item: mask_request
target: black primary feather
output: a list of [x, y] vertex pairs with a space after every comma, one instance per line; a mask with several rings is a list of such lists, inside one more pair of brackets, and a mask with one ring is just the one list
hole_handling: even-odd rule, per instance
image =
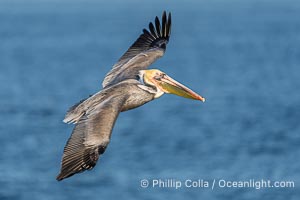
[[155, 27], [151, 21], [149, 24], [149, 30], [143, 29], [143, 32], [139, 37], [133, 44], [119, 60], [119, 61], [128, 59], [133, 57], [144, 51], [151, 50], [149, 49], [156, 48], [160, 48], [164, 50], [166, 49], [166, 46], [169, 40], [171, 32], [171, 13], [168, 13], [168, 18], [165, 10], [162, 15], [162, 19], [161, 24], [158, 17], [155, 18]]

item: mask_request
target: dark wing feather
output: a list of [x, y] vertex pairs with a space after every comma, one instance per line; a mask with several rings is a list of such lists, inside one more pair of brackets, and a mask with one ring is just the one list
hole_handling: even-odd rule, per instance
[[64, 149], [64, 154], [63, 154], [61, 171], [59, 175], [57, 176], [57, 180], [61, 180], [68, 177], [80, 172], [91, 169], [95, 166], [99, 157], [105, 150], [110, 140], [111, 134], [113, 127], [118, 115], [121, 110], [122, 106], [127, 99], [126, 95], [121, 95], [112, 97], [110, 97], [85, 114], [86, 115], [82, 116], [76, 125]]
[[151, 33], [156, 39], [158, 36], [158, 34], [157, 34], [154, 26], [152, 22], [149, 23], [149, 28], [151, 32]]
[[121, 81], [126, 79], [135, 78], [139, 70], [144, 70], [156, 60], [162, 56], [166, 50], [166, 46], [169, 40], [171, 32], [171, 16], [170, 12], [167, 18], [166, 12], [163, 12], [161, 24], [157, 16], [155, 19], [155, 26], [151, 21], [149, 24], [149, 30], [143, 29], [143, 33], [139, 37], [133, 44], [118, 61], [113, 67], [113, 68], [106, 76], [102, 84], [104, 88], [105, 87], [115, 84]]
[[163, 36], [161, 32], [161, 27], [160, 22], [158, 18], [158, 17], [155, 18], [155, 22], [156, 30], [158, 35]]

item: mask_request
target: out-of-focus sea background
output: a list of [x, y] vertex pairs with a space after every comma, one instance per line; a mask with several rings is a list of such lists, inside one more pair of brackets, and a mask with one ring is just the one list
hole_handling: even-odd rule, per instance
[[[163, 1], [117, 0], [109, 1], [83, 0], [43, 1], [0, 0], [0, 196], [0, 200], [55, 199], [59, 200], [76, 199], [172, 199], [176, 200], [189, 198], [194, 199], [299, 199], [300, 195], [300, 91], [300, 2], [296, 0], [239, 0]], [[203, 103], [170, 95], [166, 95], [137, 109], [121, 114], [117, 120], [109, 147], [94, 170], [77, 175], [58, 183], [55, 178], [59, 171], [63, 148], [74, 126], [62, 123], [66, 110], [76, 102], [100, 90], [103, 77], [117, 60], [156, 16], [161, 16], [163, 10], [171, 11], [173, 23], [172, 34], [165, 56], [151, 67], [160, 69], [205, 97], [207, 101]], [[235, 181], [259, 180], [284, 181], [294, 181], [295, 188], [220, 188], [217, 184], [220, 179]], [[215, 189], [207, 188], [151, 188], [151, 181], [159, 178], [163, 180], [170, 179], [180, 181], [201, 179], [211, 182], [216, 179]], [[143, 178], [150, 181], [149, 188], [142, 188], [139, 183]]]

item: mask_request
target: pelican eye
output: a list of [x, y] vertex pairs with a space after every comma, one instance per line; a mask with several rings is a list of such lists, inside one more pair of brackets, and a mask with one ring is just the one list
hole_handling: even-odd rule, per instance
[[156, 76], [154, 76], [154, 79], [160, 81], [161, 81], [161, 78], [164, 78], [166, 74], [162, 73], [163, 74], [156, 74]]
[[154, 77], [155, 80], [161, 81], [161, 77]]

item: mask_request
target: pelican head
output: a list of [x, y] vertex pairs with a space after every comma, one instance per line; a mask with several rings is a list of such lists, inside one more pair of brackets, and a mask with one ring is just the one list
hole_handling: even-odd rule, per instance
[[155, 98], [159, 98], [162, 94], [167, 93], [174, 94], [183, 97], [196, 100], [199, 100], [203, 102], [205, 101], [205, 98], [204, 98], [193, 91], [187, 87], [176, 81], [161, 71], [156, 69], [152, 69], [148, 70], [140, 70], [140, 79], [144, 85], [148, 85], [148, 86], [156, 88], [156, 93]]

